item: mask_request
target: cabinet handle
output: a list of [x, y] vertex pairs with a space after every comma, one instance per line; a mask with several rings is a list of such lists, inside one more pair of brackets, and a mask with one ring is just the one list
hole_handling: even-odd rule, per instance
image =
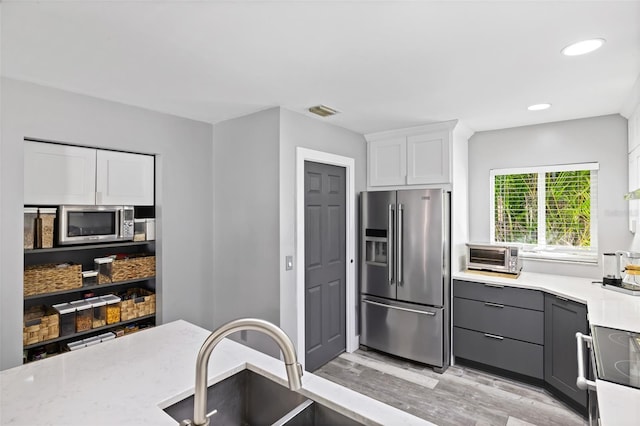
[[504, 288], [504, 286], [502, 285], [494, 284], [490, 284], [487, 283], [483, 284], [487, 287], [498, 288]]
[[575, 334], [577, 342], [577, 352], [578, 372], [578, 376], [576, 380], [576, 385], [579, 389], [584, 390], [596, 390], [596, 382], [586, 379], [585, 374], [584, 362], [583, 343], [584, 341], [591, 345], [592, 338], [579, 332]]
[[402, 204], [398, 204], [397, 221], [397, 249], [397, 283], [400, 287], [403, 283], [403, 235], [404, 231], [403, 220], [403, 212], [404, 208]]
[[484, 302], [485, 306], [487, 306], [499, 308], [504, 308], [504, 306], [503, 304], [499, 304], [490, 302]]
[[487, 337], [499, 340], [503, 340], [504, 338], [500, 336], [490, 334], [486, 333], [484, 333], [484, 336]]
[[394, 285], [394, 248], [393, 250], [395, 234], [394, 229], [394, 205], [389, 203], [388, 208], [388, 218], [387, 241], [387, 247], [388, 281], [389, 285]]
[[363, 300], [364, 303], [370, 304], [378, 306], [396, 310], [403, 311], [431, 316], [435, 316], [437, 314], [434, 312], [427, 311], [423, 311], [395, 306], [394, 306], [369, 300]]

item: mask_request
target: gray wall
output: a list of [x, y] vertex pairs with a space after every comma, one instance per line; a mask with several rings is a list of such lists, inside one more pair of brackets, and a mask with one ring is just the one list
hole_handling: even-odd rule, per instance
[[[366, 188], [366, 145], [363, 136], [328, 123], [280, 108], [274, 108], [214, 125], [214, 183], [216, 211], [214, 216], [215, 240], [214, 245], [215, 321], [216, 325], [238, 317], [249, 316], [262, 318], [278, 324], [295, 340], [297, 330], [295, 310], [295, 270], [284, 271], [284, 255], [295, 255], [295, 193], [296, 147], [300, 146], [355, 159], [356, 179], [355, 186], [357, 193]], [[230, 337], [262, 351], [277, 356], [279, 351], [273, 343], [259, 334], [250, 332]]]
[[[240, 317], [257, 317], [279, 324], [279, 280], [278, 263], [279, 231], [278, 179], [279, 109], [273, 108], [268, 110], [226, 121], [214, 125], [214, 185], [215, 201], [214, 228], [216, 233], [214, 241], [214, 273], [213, 282], [216, 283], [214, 309], [216, 326]], [[256, 333], [246, 333], [232, 338], [277, 356], [277, 348]]]
[[19, 81], [2, 78], [1, 108], [2, 140], [0, 152], [0, 231], [2, 235], [0, 242], [0, 368], [5, 369], [22, 363], [22, 320], [23, 300], [22, 277], [23, 259], [22, 238], [23, 174], [23, 138], [29, 137], [89, 146], [157, 154], [156, 178], [158, 286], [161, 290], [157, 306], [163, 323], [181, 318], [211, 329], [213, 323], [212, 305], [213, 291], [211, 282], [213, 250], [213, 226], [211, 215], [213, 209], [212, 128], [210, 124], [190, 120]]
[[[280, 325], [293, 339], [297, 334], [295, 304], [296, 270], [284, 271], [284, 256], [296, 254], [296, 193], [296, 146], [352, 158], [355, 160], [355, 184], [354, 205], [356, 212], [356, 226], [353, 237], [357, 248], [359, 244], [358, 233], [358, 194], [366, 189], [366, 142], [363, 135], [332, 125], [330, 119], [316, 119], [281, 108], [280, 127], [280, 267]], [[358, 300], [356, 296], [354, 309], [358, 312]], [[358, 270], [356, 266], [356, 288], [358, 280]]]
[[[598, 162], [600, 166], [598, 177], [598, 248], [600, 252], [629, 249], [632, 237], [628, 230], [627, 203], [622, 199], [627, 187], [627, 120], [618, 114], [605, 116], [475, 133], [469, 143], [469, 215], [470, 241], [489, 241], [489, 173], [490, 169], [588, 162]], [[584, 265], [527, 260], [522, 268], [527, 271], [580, 276], [596, 278], [601, 276], [601, 265]]]

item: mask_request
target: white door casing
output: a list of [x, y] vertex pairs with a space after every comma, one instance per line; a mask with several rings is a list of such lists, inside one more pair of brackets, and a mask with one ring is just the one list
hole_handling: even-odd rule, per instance
[[304, 287], [305, 275], [304, 267], [305, 261], [305, 248], [304, 239], [305, 233], [304, 210], [304, 161], [310, 161], [339, 166], [346, 168], [346, 266], [346, 348], [347, 352], [354, 352], [358, 347], [358, 337], [356, 333], [356, 312], [355, 308], [357, 299], [355, 277], [355, 213], [355, 159], [309, 149], [296, 147], [296, 253], [295, 260], [296, 282], [295, 288], [296, 296], [296, 349], [300, 363], [305, 366], [305, 291]]

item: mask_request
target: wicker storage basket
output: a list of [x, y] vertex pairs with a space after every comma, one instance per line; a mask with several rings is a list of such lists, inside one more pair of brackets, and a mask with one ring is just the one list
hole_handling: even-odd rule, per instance
[[34, 306], [24, 312], [23, 325], [23, 345], [29, 345], [52, 339], [59, 337], [59, 318], [57, 312], [53, 309], [42, 306]]
[[68, 263], [66, 264], [49, 264], [26, 266], [24, 272], [24, 296], [34, 295], [78, 288], [82, 288], [82, 265], [76, 265]]
[[[121, 303], [121, 321], [125, 321], [144, 316], [154, 314], [156, 309], [156, 295], [150, 291], [138, 288], [128, 289], [126, 296], [125, 294]], [[131, 297], [135, 295], [135, 298]]]
[[124, 259], [119, 259], [113, 260], [111, 267], [111, 276], [101, 273], [98, 275], [98, 283], [103, 284], [112, 283], [130, 280], [146, 278], [155, 276], [155, 269], [156, 267], [155, 256], [151, 255], [140, 255], [142, 256], [131, 257]]

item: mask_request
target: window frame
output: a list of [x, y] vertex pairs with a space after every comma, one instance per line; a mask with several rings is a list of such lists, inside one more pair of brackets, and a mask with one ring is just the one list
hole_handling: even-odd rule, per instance
[[[537, 217], [537, 244], [530, 244], [515, 242], [507, 242], [505, 243], [518, 245], [521, 249], [521, 257], [528, 259], [544, 260], [559, 262], [598, 264], [598, 217], [597, 213], [598, 207], [598, 179], [599, 163], [595, 162], [583, 163], [494, 169], [490, 169], [489, 185], [490, 189], [490, 203], [489, 207], [490, 227], [490, 242], [495, 244], [495, 213], [495, 176], [518, 174], [537, 174], [537, 196], [538, 200]], [[555, 172], [580, 171], [589, 170], [591, 174], [590, 179], [591, 190], [590, 211], [590, 248], [546, 245], [545, 211], [546, 203], [546, 173]], [[539, 226], [540, 222], [544, 226]]]

